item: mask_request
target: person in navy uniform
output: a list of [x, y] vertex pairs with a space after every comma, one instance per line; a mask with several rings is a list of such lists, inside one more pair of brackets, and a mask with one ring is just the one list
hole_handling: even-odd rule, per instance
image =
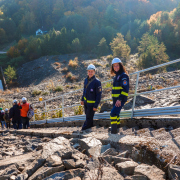
[[113, 107], [110, 114], [111, 124], [111, 133], [116, 135], [118, 128], [120, 128], [120, 119], [119, 115], [122, 108], [127, 100], [129, 89], [129, 77], [127, 72], [120, 59], [118, 58], [114, 58], [112, 61], [111, 71], [111, 75], [115, 75], [113, 79], [112, 97], [113, 101]]
[[82, 130], [85, 130], [92, 127], [93, 125], [93, 119], [95, 111], [97, 111], [97, 108], [99, 104], [101, 99], [102, 89], [100, 80], [95, 77], [95, 66], [92, 64], [90, 64], [87, 69], [87, 71], [88, 77], [85, 79], [84, 84], [84, 89], [81, 101], [81, 105], [84, 105], [85, 112], [86, 116], [86, 120], [84, 123], [82, 127]]

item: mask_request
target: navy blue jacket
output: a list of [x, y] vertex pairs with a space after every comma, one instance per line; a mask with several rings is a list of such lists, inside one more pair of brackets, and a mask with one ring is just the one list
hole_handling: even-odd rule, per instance
[[[90, 79], [86, 78], [84, 82], [84, 88], [83, 95], [81, 101], [83, 101], [88, 104], [86, 105], [93, 106], [95, 108], [97, 108], [100, 102], [101, 98], [102, 91], [101, 82], [94, 76]], [[86, 86], [88, 83], [88, 82], [92, 80], [93, 78], [94, 80], [88, 85], [87, 89]]]
[[20, 109], [21, 108], [17, 105], [12, 105], [14, 106], [10, 109], [9, 114], [9, 118], [11, 119], [12, 117], [12, 122], [19, 123], [17, 122], [21, 122]]
[[127, 74], [123, 72], [124, 73], [117, 72], [115, 77], [113, 78], [113, 82], [112, 95], [113, 101], [115, 101], [119, 100], [124, 102], [128, 101], [127, 100], [129, 89], [129, 78]]
[[3, 119], [4, 113], [1, 113], [0, 111], [0, 122], [3, 121], [5, 120]]

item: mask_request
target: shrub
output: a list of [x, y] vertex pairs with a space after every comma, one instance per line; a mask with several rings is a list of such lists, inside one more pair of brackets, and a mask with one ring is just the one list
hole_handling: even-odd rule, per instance
[[57, 86], [55, 89], [56, 93], [57, 92], [63, 91], [63, 87], [61, 86]]
[[20, 56], [20, 54], [19, 50], [15, 47], [13, 47], [15, 46], [11, 47], [7, 53], [7, 56], [11, 58], [15, 58]]
[[79, 107], [75, 107], [74, 110], [74, 114], [77, 115], [82, 115], [83, 113], [83, 106], [77, 106]]
[[41, 93], [41, 95], [45, 95], [43, 96], [50, 94], [46, 91], [45, 91]]
[[6, 75], [7, 79], [8, 82], [12, 83], [12, 79], [13, 80], [17, 78], [16, 75], [16, 70], [12, 67], [9, 65], [7, 69], [6, 67], [4, 74]]
[[71, 79], [73, 75], [71, 74], [73, 73], [69, 72], [66, 74], [66, 78]]
[[62, 70], [62, 72], [66, 73], [67, 71], [68, 73], [68, 68], [66, 67], [65, 66]]
[[32, 95], [35, 96], [40, 95], [42, 91], [35, 89], [37, 90], [33, 90]]
[[70, 60], [68, 66], [73, 67], [71, 68], [76, 68], [78, 65], [78, 59], [77, 56], [74, 60]]

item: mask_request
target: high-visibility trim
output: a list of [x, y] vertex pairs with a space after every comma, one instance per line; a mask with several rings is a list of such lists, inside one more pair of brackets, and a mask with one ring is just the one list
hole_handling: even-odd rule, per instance
[[116, 87], [111, 88], [114, 90], [119, 90], [124, 89], [120, 86]]
[[118, 126], [120, 123], [120, 121], [117, 121]]
[[110, 116], [110, 119], [114, 119], [117, 120], [117, 116], [114, 117]]
[[117, 124], [117, 121], [111, 121], [111, 124]]
[[93, 101], [87, 100], [87, 103], [95, 103], [95, 101]]
[[128, 96], [128, 93], [127, 93], [123, 91], [120, 93], [123, 95]]
[[87, 100], [87, 103], [95, 103], [95, 101], [92, 101], [86, 99], [86, 97], [84, 97], [85, 102]]
[[112, 94], [112, 97], [119, 97], [121, 95], [119, 94]]

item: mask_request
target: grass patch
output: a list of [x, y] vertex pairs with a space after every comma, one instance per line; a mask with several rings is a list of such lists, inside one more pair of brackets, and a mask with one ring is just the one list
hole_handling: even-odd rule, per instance
[[32, 94], [33, 96], [37, 96], [41, 94], [42, 91], [40, 90], [33, 90]]

